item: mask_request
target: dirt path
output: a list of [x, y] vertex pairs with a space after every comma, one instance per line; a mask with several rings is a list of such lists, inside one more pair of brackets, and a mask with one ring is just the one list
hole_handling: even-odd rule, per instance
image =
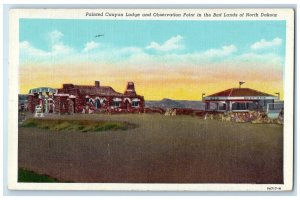
[[119, 131], [89, 132], [85, 133], [77, 132], [58, 132], [33, 128], [19, 128], [19, 166], [62, 180], [77, 182], [104, 182], [159, 183], [282, 183], [283, 179], [282, 165], [283, 161], [283, 127], [279, 125], [261, 124], [241, 124], [237, 123], [205, 120], [181, 116], [169, 117], [158, 115], [139, 114], [134, 115], [84, 115], [62, 116], [62, 118], [89, 118], [93, 120], [101, 120], [126, 121], [138, 124], [138, 128], [125, 131]]

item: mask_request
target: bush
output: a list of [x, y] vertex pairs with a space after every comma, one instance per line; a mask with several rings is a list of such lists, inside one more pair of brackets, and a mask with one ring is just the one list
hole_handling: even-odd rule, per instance
[[86, 132], [97, 131], [118, 130], [125, 130], [133, 128], [137, 127], [136, 126], [136, 125], [124, 122], [113, 122], [103, 121], [73, 120], [64, 120], [42, 119], [28, 119], [20, 126], [28, 128], [34, 128], [34, 127], [43, 129], [47, 129], [57, 131], [77, 131]]

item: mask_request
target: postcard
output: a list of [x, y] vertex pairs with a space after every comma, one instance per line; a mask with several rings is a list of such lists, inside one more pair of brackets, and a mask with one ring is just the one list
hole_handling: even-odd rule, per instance
[[294, 63], [294, 9], [230, 9], [11, 9], [9, 23], [9, 124], [8, 128], [9, 148], [8, 188], [14, 190], [109, 190], [132, 191], [289, 191], [293, 189]]

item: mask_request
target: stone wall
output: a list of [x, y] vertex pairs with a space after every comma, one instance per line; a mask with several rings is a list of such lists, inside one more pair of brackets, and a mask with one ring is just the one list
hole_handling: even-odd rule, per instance
[[249, 122], [250, 123], [270, 123], [283, 124], [283, 118], [284, 113], [282, 110], [278, 117], [279, 118], [272, 119], [267, 116], [266, 112], [262, 111], [258, 111], [238, 112], [227, 112], [207, 111], [203, 111], [192, 109], [177, 108], [173, 108], [171, 109], [167, 109], [165, 113], [162, 113], [166, 116], [186, 115], [195, 116], [205, 120], [214, 120], [229, 121], [241, 123]]

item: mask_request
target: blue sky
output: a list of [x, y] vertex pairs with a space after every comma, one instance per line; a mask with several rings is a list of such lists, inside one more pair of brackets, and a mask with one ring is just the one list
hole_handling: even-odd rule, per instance
[[[143, 48], [153, 41], [161, 44], [171, 38], [178, 35], [182, 36], [182, 42], [185, 48], [180, 51], [185, 53], [198, 52], [233, 44], [238, 48], [240, 53], [247, 52], [252, 44], [263, 39], [267, 41], [271, 41], [275, 38], [282, 38], [282, 47], [285, 47], [285, 21], [163, 21], [153, 20], [149, 21], [119, 20], [90, 20], [48, 19], [20, 19], [20, 41], [29, 41], [32, 46], [45, 51], [50, 50], [51, 46], [48, 35], [52, 31], [56, 30], [62, 33], [64, 44], [69, 46], [78, 51], [83, 48], [86, 43], [92, 41], [107, 45], [112, 45], [116, 47], [136, 47]], [[275, 49], [280, 56], [284, 57], [284, 48]], [[104, 34], [104, 37], [94, 38], [98, 34]], [[148, 53], [156, 53], [149, 50]]]

